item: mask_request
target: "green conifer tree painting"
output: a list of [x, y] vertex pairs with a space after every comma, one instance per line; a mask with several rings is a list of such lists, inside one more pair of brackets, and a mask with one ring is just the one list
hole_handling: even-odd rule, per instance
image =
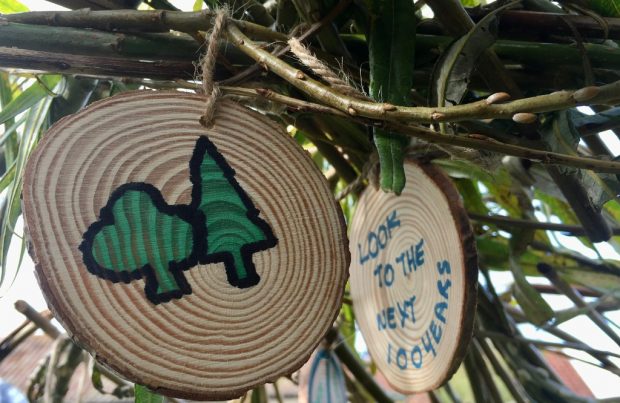
[[206, 217], [208, 254], [201, 263], [224, 262], [229, 283], [234, 286], [244, 288], [256, 285], [260, 280], [251, 257], [255, 252], [274, 247], [277, 241], [269, 225], [259, 217], [259, 212], [243, 189], [235, 179], [235, 172], [219, 152], [214, 144], [206, 137], [201, 137], [196, 144], [197, 154], [204, 156], [199, 169], [198, 180], [194, 181], [194, 191], [201, 194], [193, 194], [193, 199], [198, 201], [196, 206]]
[[141, 182], [125, 184], [116, 189], [100, 212], [100, 218], [89, 227], [79, 248], [82, 252], [85, 265], [91, 273], [114, 282], [128, 282], [141, 278], [145, 278], [145, 294], [150, 301], [156, 304], [169, 301], [191, 293], [191, 289], [182, 272], [199, 264], [224, 262], [228, 282], [234, 287], [245, 288], [257, 285], [260, 279], [252, 259], [253, 253], [276, 246], [277, 241], [269, 225], [259, 217], [259, 212], [235, 178], [235, 172], [207, 137], [203, 136], [198, 139], [189, 165], [192, 185], [192, 202], [188, 205], [168, 205], [158, 189], [149, 184]]

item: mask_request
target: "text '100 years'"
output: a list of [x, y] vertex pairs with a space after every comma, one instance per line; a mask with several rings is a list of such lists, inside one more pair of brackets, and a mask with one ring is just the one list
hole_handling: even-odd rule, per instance
[[[397, 210], [393, 210], [378, 227], [368, 233], [363, 244], [358, 244], [359, 262], [364, 270], [372, 270], [372, 286], [388, 293], [394, 288], [413, 290], [416, 279], [420, 280], [423, 275], [416, 275], [426, 270], [436, 270], [434, 284], [426, 284], [416, 289], [425, 291], [417, 295], [412, 292], [403, 298], [403, 292], [391, 293], [400, 297], [388, 299], [388, 304], [377, 308], [376, 323], [378, 332], [406, 332], [408, 326], [414, 326], [418, 317], [415, 307], [429, 307], [433, 310], [430, 321], [419, 339], [408, 345], [399, 345], [394, 341], [397, 337], [391, 337], [385, 349], [385, 360], [389, 365], [393, 365], [401, 370], [422, 368], [425, 362], [430, 362], [437, 354], [437, 350], [441, 342], [449, 308], [449, 295], [452, 284], [450, 261], [443, 259], [438, 259], [431, 262], [425, 251], [428, 246], [422, 236], [402, 247], [388, 247], [403, 231]], [[424, 298], [432, 298], [431, 302], [423, 301]], [[411, 340], [408, 336], [401, 339]], [[383, 249], [388, 253], [382, 254]], [[378, 259], [380, 255], [385, 258]]]

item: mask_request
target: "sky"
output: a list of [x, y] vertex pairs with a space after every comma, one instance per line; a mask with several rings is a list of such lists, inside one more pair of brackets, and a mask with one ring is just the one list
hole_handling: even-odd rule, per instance
[[[18, 242], [14, 242], [9, 254], [8, 264], [10, 268], [8, 280], [0, 289], [0, 340], [25, 320], [13, 307], [14, 302], [22, 298], [39, 312], [47, 307], [34, 275], [33, 262], [27, 254], [17, 276], [12, 283], [12, 275], [19, 259], [19, 250], [15, 247]], [[573, 360], [572, 364], [582, 376], [597, 398], [608, 398], [620, 395], [620, 378], [607, 372], [582, 362]], [[611, 351], [620, 354], [620, 348], [585, 317], [581, 316], [560, 325], [560, 328], [572, 334], [598, 349]], [[554, 234], [565, 247], [582, 253], [591, 258], [597, 258], [591, 251], [586, 249], [573, 237], [564, 236], [558, 233]], [[63, 10], [64, 8], [42, 0], [19, 0], [32, 10]], [[526, 337], [551, 341], [560, 341], [531, 325], [520, 327]], [[615, 156], [620, 155], [620, 140], [609, 130], [600, 135]], [[559, 296], [545, 296], [554, 309], [571, 308], [572, 304], [567, 298]], [[599, 243], [596, 247], [604, 258], [620, 260], [619, 256], [608, 243]], [[492, 274], [495, 284], [500, 288], [509, 286], [512, 282], [512, 276], [507, 272]], [[192, 10], [194, 0], [173, 0], [172, 2], [182, 9]], [[572, 350], [565, 350], [576, 357], [588, 361], [592, 361], [587, 354]], [[616, 324], [620, 324], [620, 311], [607, 314], [608, 319]], [[360, 352], [366, 350], [362, 337], [357, 337], [357, 347]], [[18, 235], [23, 233], [21, 218], [14, 229]], [[589, 108], [579, 108], [583, 113], [593, 113]], [[534, 282], [545, 282], [545, 279], [530, 279]], [[617, 332], [620, 328], [612, 326]], [[620, 365], [620, 360], [615, 361]]]

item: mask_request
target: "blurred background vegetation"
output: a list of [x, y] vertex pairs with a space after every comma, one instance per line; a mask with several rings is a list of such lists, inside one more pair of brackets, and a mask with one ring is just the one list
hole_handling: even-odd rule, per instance
[[[620, 212], [618, 176], [523, 156], [538, 151], [613, 162], [620, 151], [620, 86], [610, 87], [620, 79], [620, 3], [616, 0], [527, 0], [486, 4], [473, 0], [384, 1], [380, 0], [196, 0], [193, 5], [159, 0], [52, 0], [72, 11], [87, 8], [101, 13], [83, 11], [66, 18], [50, 10], [32, 14], [19, 0], [0, 0], [0, 280], [6, 290], [18, 275], [26, 247], [20, 225], [21, 181], [26, 160], [49, 125], [93, 102], [131, 89], [201, 91], [196, 77], [212, 10], [227, 3], [235, 20], [245, 21], [242, 31], [264, 50], [283, 59], [288, 66], [320, 81], [325, 78], [287, 50], [287, 37], [298, 36], [314, 56], [352, 91], [344, 95], [334, 82], [326, 83], [345, 99], [374, 100], [397, 105], [444, 107], [485, 101], [487, 105], [517, 99], [574, 90], [572, 103], [543, 108], [527, 102], [512, 116], [476, 113], [473, 109], [465, 118], [398, 121], [335, 108], [264, 67], [230, 41], [221, 40], [215, 75], [224, 93], [277, 121], [307, 150], [326, 177], [349, 222], [364, 186], [379, 186], [398, 193], [404, 184], [399, 176], [404, 156], [413, 156], [440, 166], [451, 176], [471, 217], [479, 251], [480, 285], [474, 336], [461, 369], [449, 383], [423, 397], [434, 402], [587, 402], [596, 400], [590, 390], [577, 391], [551, 362], [561, 357], [613, 375], [610, 389], [620, 396], [620, 334], [611, 317], [620, 307]], [[4, 360], [39, 327], [58, 342], [31, 380], [26, 396], [32, 401], [63, 401], [77, 366], [87, 361], [92, 386], [111, 398], [127, 399], [134, 395], [133, 387], [91, 361], [60, 332], [49, 325], [50, 313], [39, 314], [22, 303], [18, 308], [30, 319], [4, 339], [0, 347], [0, 360]], [[375, 377], [375, 369], [356, 330], [354, 310], [347, 291], [336, 326], [328, 340], [345, 366], [349, 397], [352, 402], [404, 400]], [[147, 23], [128, 11], [103, 13], [114, 9], [167, 10], [171, 13]], [[577, 108], [574, 101], [595, 99], [600, 88], [619, 88], [602, 103]], [[246, 400], [286, 399], [270, 386], [268, 394], [263, 387], [246, 396]], [[564, 330], [565, 323], [586, 317], [585, 326], [577, 333]], [[138, 387], [135, 400], [156, 402], [159, 398]], [[418, 138], [432, 129], [442, 139], [430, 142]], [[524, 147], [525, 153], [501, 152], [503, 145]]]

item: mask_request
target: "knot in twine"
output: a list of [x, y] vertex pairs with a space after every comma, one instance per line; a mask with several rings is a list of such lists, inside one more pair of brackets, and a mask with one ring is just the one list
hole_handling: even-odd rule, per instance
[[214, 118], [216, 101], [220, 94], [219, 88], [214, 79], [214, 72], [217, 56], [219, 50], [218, 41], [226, 24], [228, 13], [228, 9], [219, 9], [216, 14], [214, 23], [211, 32], [207, 34], [208, 40], [207, 50], [201, 61], [202, 79], [202, 86], [203, 92], [206, 97], [205, 106], [203, 114], [200, 118], [200, 124], [207, 128], [212, 127]]

